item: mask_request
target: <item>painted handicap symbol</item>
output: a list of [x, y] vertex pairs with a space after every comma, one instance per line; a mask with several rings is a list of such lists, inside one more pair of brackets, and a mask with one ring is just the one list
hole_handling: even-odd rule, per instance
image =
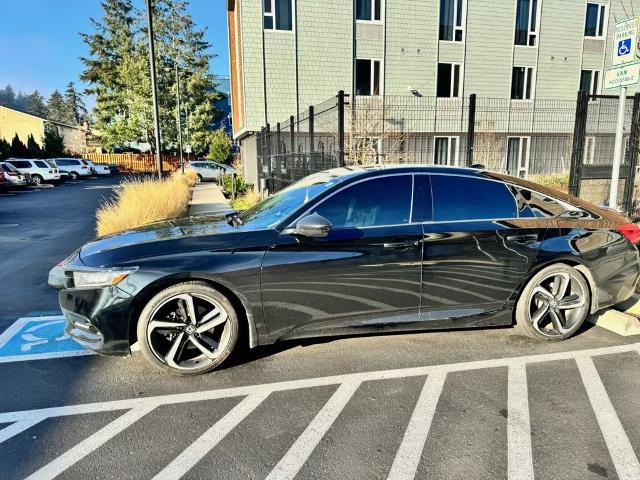
[[623, 56], [629, 54], [631, 51], [631, 38], [627, 38], [619, 41], [618, 46], [617, 53], [618, 51], [618, 56]]
[[[52, 343], [61, 342], [70, 339], [70, 336], [62, 331], [62, 335], [60, 335], [60, 325], [64, 329], [65, 320], [57, 320], [43, 323], [39, 323], [26, 329], [21, 335], [21, 337], [24, 342], [20, 346], [22, 352], [28, 352], [38, 345], [44, 345], [48, 343]], [[50, 329], [54, 326], [59, 328]]]

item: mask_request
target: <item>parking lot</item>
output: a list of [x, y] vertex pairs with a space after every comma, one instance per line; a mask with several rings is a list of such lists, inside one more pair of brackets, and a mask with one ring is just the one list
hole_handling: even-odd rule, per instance
[[511, 328], [502, 329], [336, 338], [292, 342], [245, 352], [219, 372], [194, 378], [170, 377], [153, 369], [139, 356], [122, 359], [77, 354], [62, 336], [55, 292], [45, 285], [49, 268], [94, 235], [94, 212], [99, 201], [109, 195], [116, 178], [110, 177], [0, 197], [0, 286], [3, 294], [0, 317], [0, 479], [91, 478], [209, 478], [232, 479], [418, 478], [511, 479], [640, 478], [640, 417], [638, 413], [640, 354], [637, 337], [622, 337], [598, 327], [585, 326], [579, 335], [561, 344], [545, 344], [516, 336]]

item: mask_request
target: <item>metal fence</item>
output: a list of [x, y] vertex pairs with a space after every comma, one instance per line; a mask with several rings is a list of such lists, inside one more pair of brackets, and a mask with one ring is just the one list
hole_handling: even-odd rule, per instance
[[[353, 97], [339, 92], [336, 96], [280, 123], [265, 126], [257, 136], [259, 190], [273, 193], [311, 173], [338, 166], [413, 163], [459, 166], [484, 165], [486, 169], [541, 181], [547, 176], [554, 176], [556, 184], [563, 185], [571, 192], [599, 204], [606, 204], [611, 171], [618, 99], [610, 96], [590, 96], [581, 91], [576, 100], [518, 100], [476, 97], [454, 98], [393, 96]], [[635, 161], [640, 117], [640, 104], [636, 98], [635, 107], [630, 101], [626, 112], [625, 139], [625, 161], [621, 170], [620, 197], [626, 211], [633, 209]]]

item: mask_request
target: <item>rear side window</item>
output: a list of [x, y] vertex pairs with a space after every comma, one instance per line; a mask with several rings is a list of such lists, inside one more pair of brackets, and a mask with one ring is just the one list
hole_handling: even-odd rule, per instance
[[35, 161], [36, 166], [40, 168], [49, 168], [45, 162], [41, 161]]
[[405, 224], [410, 222], [412, 190], [412, 175], [400, 175], [371, 179], [348, 187], [321, 203], [314, 211], [329, 220], [333, 228], [357, 228]]
[[537, 192], [532, 191], [525, 189], [520, 189], [521, 194], [527, 202], [534, 217], [545, 218], [558, 216], [565, 212], [566, 210], [560, 203], [555, 200]]
[[29, 161], [19, 160], [12, 160], [10, 163], [17, 168], [31, 168], [32, 166], [30, 162]]
[[512, 219], [518, 217], [516, 199], [506, 185], [500, 182], [468, 177], [440, 175], [431, 175], [434, 210], [434, 221], [454, 221], [496, 219]]
[[59, 159], [55, 161], [58, 166], [67, 166], [70, 164], [65, 160]]

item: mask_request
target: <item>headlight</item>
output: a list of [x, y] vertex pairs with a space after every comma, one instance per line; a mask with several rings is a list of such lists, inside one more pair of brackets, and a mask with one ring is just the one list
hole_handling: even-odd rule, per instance
[[94, 270], [79, 270], [73, 271], [74, 286], [77, 288], [88, 287], [101, 287], [117, 285], [135, 271], [137, 269], [133, 269], [121, 270], [123, 269], [103, 270], [98, 269]]

